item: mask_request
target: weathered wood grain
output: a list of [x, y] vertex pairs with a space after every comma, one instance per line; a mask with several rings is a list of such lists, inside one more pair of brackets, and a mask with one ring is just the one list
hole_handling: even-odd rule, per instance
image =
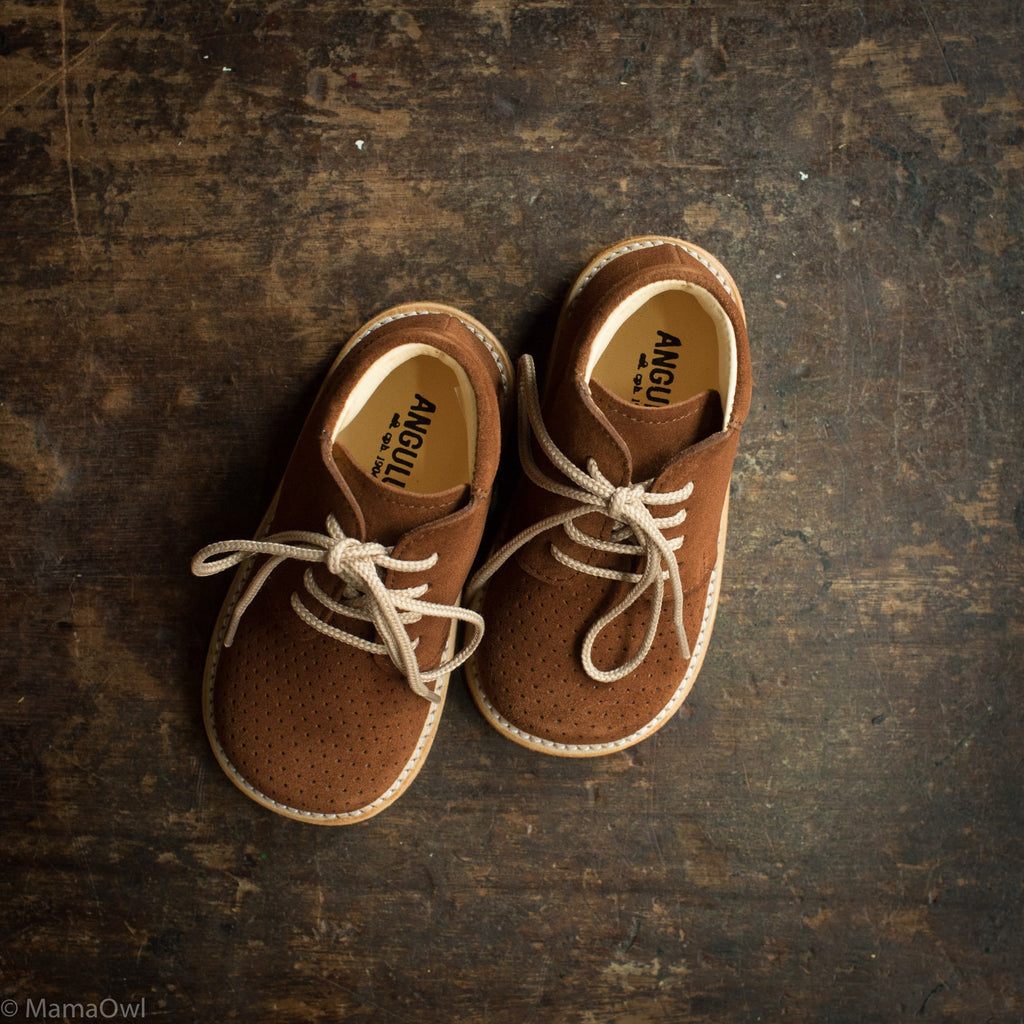
[[[1016, 1023], [1024, 1019], [1024, 796], [1021, 791], [1024, 540], [1024, 153], [1021, 9], [1012, 2], [651, 3], [245, 3], [16, 0], [0, 10], [0, 504], [4, 538], [0, 584], [0, 783], [3, 799], [0, 995], [27, 1021], [28, 1003], [145, 1003], [153, 1019], [608, 1024], [745, 1021]], [[343, 831], [305, 828], [248, 803], [221, 774], [207, 748], [198, 707], [199, 674], [220, 591], [187, 576], [188, 556], [208, 541], [253, 531], [324, 371], [350, 330], [388, 303], [429, 297], [469, 308], [512, 350], [542, 355], [566, 284], [601, 246], [646, 230], [684, 235], [716, 253], [737, 277], [750, 315], [756, 392], [734, 479], [726, 584], [710, 654], [693, 697], [664, 731], [631, 752], [583, 764], [543, 758], [508, 744], [483, 723], [457, 684], [428, 765], [409, 794], [377, 819]]]

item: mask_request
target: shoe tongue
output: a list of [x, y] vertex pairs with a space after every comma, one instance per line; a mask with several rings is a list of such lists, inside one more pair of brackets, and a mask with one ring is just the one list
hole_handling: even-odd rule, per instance
[[657, 477], [666, 464], [682, 450], [696, 444], [723, 429], [723, 413], [720, 396], [716, 390], [703, 391], [682, 402], [667, 406], [642, 406], [623, 401], [592, 379], [590, 383], [591, 395], [595, 403], [624, 442], [632, 461], [632, 479], [637, 482]]
[[394, 546], [408, 531], [453, 513], [467, 501], [470, 490], [469, 485], [460, 485], [437, 493], [425, 493], [410, 491], [382, 482], [361, 468], [343, 445], [335, 443], [331, 451], [337, 470], [350, 491], [356, 506], [353, 510], [356, 520], [361, 519], [365, 526], [364, 540], [377, 542], [388, 547]]

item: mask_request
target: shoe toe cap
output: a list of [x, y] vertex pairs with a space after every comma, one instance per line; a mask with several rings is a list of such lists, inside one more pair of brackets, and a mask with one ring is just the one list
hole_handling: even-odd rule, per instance
[[[216, 755], [230, 778], [253, 799], [286, 816], [343, 823], [372, 816], [393, 800], [411, 780], [424, 756], [439, 709], [413, 693], [385, 659], [354, 650], [340, 651], [329, 638], [310, 637], [308, 632], [291, 643], [285, 635], [243, 642], [222, 651], [207, 693], [206, 724]], [[285, 620], [284, 632], [295, 628]]]
[[[632, 673], [614, 682], [597, 682], [586, 675], [581, 662], [582, 641], [591, 624], [615, 602], [606, 581], [592, 577], [579, 577], [563, 585], [543, 583], [509, 563], [490, 583], [482, 607], [488, 630], [475, 658], [471, 675], [475, 696], [486, 716], [501, 730], [522, 743], [568, 754], [621, 749], [653, 732], [681, 701], [680, 688], [689, 684], [690, 663], [683, 659], [669, 616], [663, 608], [659, 629], [650, 653]], [[610, 669], [632, 657], [640, 643], [651, 611], [649, 599], [644, 597], [602, 631], [593, 651], [597, 668]], [[701, 634], [706, 584], [686, 602], [685, 621], [695, 659], [701, 654], [695, 642]]]

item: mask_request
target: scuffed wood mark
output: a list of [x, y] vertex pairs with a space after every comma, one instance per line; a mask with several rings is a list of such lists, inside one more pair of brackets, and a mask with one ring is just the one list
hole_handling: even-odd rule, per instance
[[67, 58], [67, 47], [66, 28], [63, 11], [65, 4], [61, 3], [61, 60], [56, 70], [44, 76], [9, 100], [0, 109], [0, 118], [4, 118], [35, 94], [43, 92], [52, 85], [62, 81], [75, 70], [91, 55], [93, 50], [117, 28], [116, 24], [110, 26], [88, 44], [72, 58]]
[[507, 44], [511, 44], [512, 38], [511, 18], [512, 6], [512, 0], [475, 0], [472, 7], [472, 13], [499, 27], [503, 40]]
[[965, 85], [949, 70], [949, 81], [936, 84], [922, 80], [920, 68], [930, 61], [924, 44], [894, 46], [866, 37], [835, 56], [832, 87], [855, 97], [842, 114], [851, 125], [866, 124], [871, 99], [890, 106], [904, 124], [921, 137], [933, 140], [939, 157], [953, 161], [962, 153], [963, 141], [950, 117], [949, 108], [951, 101], [965, 99], [968, 94]]
[[418, 22], [410, 11], [400, 10], [391, 15], [391, 23], [397, 34], [390, 39], [391, 43], [402, 41], [403, 38], [414, 43], [419, 41], [423, 34]]
[[[3, 710], [9, 934], [4, 981], [18, 999], [119, 975], [151, 988], [165, 1017], [312, 1019], [330, 1012], [417, 1024], [709, 1020], [792, 1018], [890, 1019], [894, 1005], [963, 1021], [1021, 1009], [1015, 949], [1020, 889], [1016, 774], [1024, 484], [1020, 475], [1020, 99], [1012, 39], [993, 6], [928, 3], [932, 35], [917, 5], [807, 5], [474, 3], [412, 6], [419, 40], [392, 21], [400, 4], [279, 4], [263, 19], [245, 5], [78, 3], [53, 1], [16, 8], [30, 27], [5, 26], [15, 52], [2, 58], [7, 212], [0, 472], [14, 526], [0, 589], [7, 605], [0, 661], [12, 693]], [[546, 349], [564, 288], [594, 249], [638, 229], [687, 234], [725, 258], [750, 302], [758, 394], [737, 467], [724, 600], [700, 690], [658, 741], [585, 766], [534, 759], [492, 735], [465, 694], [454, 699], [421, 786], [368, 828], [325, 836], [251, 807], [214, 763], [203, 734], [198, 687], [216, 599], [186, 580], [185, 546], [210, 539], [199, 523], [244, 518], [287, 454], [299, 412], [346, 332], [388, 302], [430, 294], [480, 314], [510, 348]], [[86, 274], [68, 206], [71, 182], [89, 256], [101, 256]], [[932, 37], [947, 43], [948, 80]]]
[[0, 400], [0, 463], [15, 471], [21, 478], [23, 487], [34, 501], [41, 504], [50, 500], [64, 487], [68, 474], [67, 469], [47, 443], [41, 428], [26, 418], [15, 414], [7, 404]]
[[918, 0], [918, 6], [928, 26], [929, 31], [934, 39], [939, 51], [948, 77], [951, 83], [956, 84], [959, 80], [951, 67], [946, 54], [946, 49], [938, 35], [933, 22], [927, 9], [927, 5], [922, 0]]
[[61, 46], [60, 59], [60, 101], [63, 113], [65, 140], [65, 158], [68, 180], [69, 197], [74, 231], [83, 255], [88, 254], [80, 222], [72, 145], [72, 133], [71, 112], [68, 85], [69, 80], [67, 22], [66, 0], [60, 0], [58, 9], [59, 17]]

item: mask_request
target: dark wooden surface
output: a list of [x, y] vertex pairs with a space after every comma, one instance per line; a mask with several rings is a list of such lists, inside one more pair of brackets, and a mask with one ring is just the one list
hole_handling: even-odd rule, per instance
[[[1024, 1019], [1024, 823], [1022, 714], [1024, 499], [1024, 131], [1023, 8], [1014, 2], [568, 3], [485, 0], [449, 4], [23, 1], [0, 8], [0, 492], [2, 496], [0, 994], [18, 1021], [45, 1003], [145, 1002], [146, 1019], [594, 1024], [748, 1021], [1017, 1023]], [[254, 530], [323, 372], [350, 331], [387, 304], [424, 297], [461, 305], [491, 326], [511, 350], [542, 354], [566, 285], [601, 246], [642, 231], [680, 234], [715, 252], [738, 278], [750, 317], [756, 392], [734, 480], [725, 590], [710, 654], [693, 697], [662, 733], [630, 752], [586, 763], [549, 759], [512, 746], [485, 725], [458, 681], [427, 768], [405, 798], [371, 822], [338, 831], [301, 826], [249, 803], [218, 770], [202, 732], [197, 691], [206, 642], [225, 583], [192, 580], [187, 559], [204, 543]]]

